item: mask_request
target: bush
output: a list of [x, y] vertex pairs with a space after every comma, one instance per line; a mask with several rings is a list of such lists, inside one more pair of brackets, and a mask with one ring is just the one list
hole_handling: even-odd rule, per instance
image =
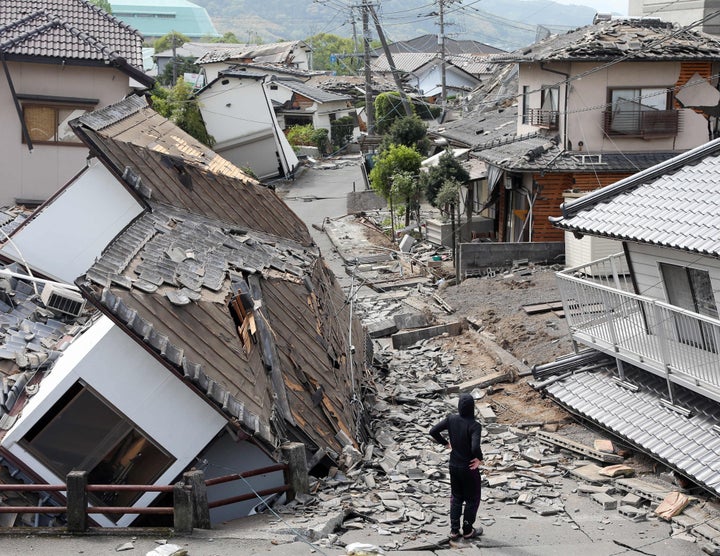
[[321, 128], [316, 130], [311, 124], [291, 126], [287, 133], [287, 138], [291, 145], [295, 148], [299, 146], [313, 146], [317, 147], [321, 154], [325, 154], [329, 143], [328, 134], [328, 130]]
[[340, 148], [346, 145], [352, 138], [353, 132], [355, 125], [355, 119], [351, 116], [345, 116], [335, 120], [335, 121], [331, 123], [331, 135], [332, 143], [336, 148]]

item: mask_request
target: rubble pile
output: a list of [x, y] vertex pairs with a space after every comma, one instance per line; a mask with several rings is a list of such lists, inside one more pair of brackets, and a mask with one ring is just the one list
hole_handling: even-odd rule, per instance
[[[682, 495], [672, 483], [634, 478], [634, 469], [609, 440], [598, 438], [592, 447], [557, 433], [560, 423], [499, 424], [493, 411], [494, 397], [503, 395], [497, 385], [480, 388], [477, 380], [466, 380], [460, 367], [454, 365], [454, 356], [427, 340], [403, 350], [391, 350], [376, 340], [374, 396], [367, 401], [374, 441], [359, 452], [353, 449], [344, 452], [341, 467], [316, 484], [314, 495], [282, 508], [287, 513], [311, 511], [314, 516], [326, 515], [339, 529], [321, 539], [317, 531], [309, 536], [324, 546], [348, 546], [354, 543], [370, 543], [386, 550], [432, 550], [448, 545], [449, 475], [447, 469], [449, 451], [433, 442], [427, 431], [446, 414], [456, 411], [458, 394], [468, 390], [476, 400], [476, 415], [483, 424], [483, 490], [478, 522], [489, 532], [497, 520], [527, 520], [532, 513], [546, 520], [548, 525], [569, 527], [576, 530], [585, 527], [576, 509], [578, 498], [588, 499], [600, 516], [592, 525], [600, 531], [619, 518], [634, 523], [647, 521], [670, 522], [672, 535], [684, 535], [689, 542], [710, 540], [713, 530], [720, 541], [720, 519], [700, 498]], [[576, 424], [565, 427], [586, 430]], [[698, 534], [689, 534], [698, 526]]]

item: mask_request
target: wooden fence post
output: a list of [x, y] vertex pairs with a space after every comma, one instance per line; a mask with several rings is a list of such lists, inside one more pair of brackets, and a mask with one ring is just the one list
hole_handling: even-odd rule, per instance
[[286, 497], [288, 502], [292, 501], [299, 494], [309, 494], [309, 482], [307, 462], [305, 448], [305, 444], [296, 442], [281, 444], [281, 449], [288, 466], [288, 469], [285, 475], [289, 489], [286, 493]]
[[67, 498], [67, 528], [68, 532], [85, 532], [87, 528], [87, 514], [88, 496], [86, 488], [88, 475], [87, 471], [72, 471], [66, 476]]
[[174, 484], [173, 493], [173, 504], [174, 530], [178, 533], [192, 533], [193, 529], [193, 517], [192, 496], [189, 488], [183, 482], [179, 482]]
[[189, 487], [191, 496], [193, 516], [193, 527], [203, 529], [212, 529], [208, 503], [207, 488], [203, 471], [197, 470], [185, 472], [183, 476], [185, 485]]

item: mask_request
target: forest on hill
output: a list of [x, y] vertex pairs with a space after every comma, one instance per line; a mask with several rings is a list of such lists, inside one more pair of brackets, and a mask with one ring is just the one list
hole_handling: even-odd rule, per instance
[[[242, 42], [271, 42], [302, 39], [321, 33], [327, 33], [345, 37], [353, 37], [353, 20], [358, 37], [363, 34], [357, 0], [193, 0], [198, 4], [206, 8], [217, 30], [221, 33], [232, 32]], [[445, 0], [446, 36], [460, 40], [476, 40], [506, 50], [513, 50], [535, 42], [540, 34], [547, 32], [562, 32], [591, 23], [596, 10], [590, 7], [577, 5], [564, 5], [548, 0], [504, 0], [500, 2], [483, 0]], [[438, 33], [437, 0], [383, 0], [377, 9], [386, 35], [390, 41], [405, 40], [425, 33]]]

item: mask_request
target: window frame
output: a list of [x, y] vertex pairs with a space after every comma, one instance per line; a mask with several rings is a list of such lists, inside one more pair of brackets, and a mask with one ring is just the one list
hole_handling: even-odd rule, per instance
[[[671, 86], [637, 86], [633, 87], [623, 86], [621, 87], [607, 87], [607, 107], [604, 113], [604, 129], [606, 134], [615, 137], [636, 137], [647, 138], [676, 136], [679, 130], [679, 113], [674, 107], [674, 97]], [[643, 104], [643, 100], [661, 96], [664, 91], [664, 102]], [[619, 98], [619, 93], [625, 91], [629, 94], [627, 98]], [[632, 106], [638, 107], [633, 111]], [[657, 117], [650, 117], [653, 113]], [[624, 112], [624, 117], [620, 116]]]
[[[85, 113], [95, 110], [99, 103], [99, 99], [88, 99], [57, 97], [38, 95], [16, 95], [21, 104], [23, 123], [27, 130], [33, 145], [53, 145], [77, 147], [85, 147], [84, 143], [72, 132], [72, 140], [59, 140], [59, 131], [62, 123], [74, 118], [71, 112], [81, 110]], [[34, 138], [25, 113], [30, 108], [39, 108], [50, 109], [54, 111], [53, 136], [51, 140]], [[61, 120], [61, 111], [71, 111], [69, 118]], [[21, 140], [22, 144], [27, 144], [25, 134], [21, 132]]]

